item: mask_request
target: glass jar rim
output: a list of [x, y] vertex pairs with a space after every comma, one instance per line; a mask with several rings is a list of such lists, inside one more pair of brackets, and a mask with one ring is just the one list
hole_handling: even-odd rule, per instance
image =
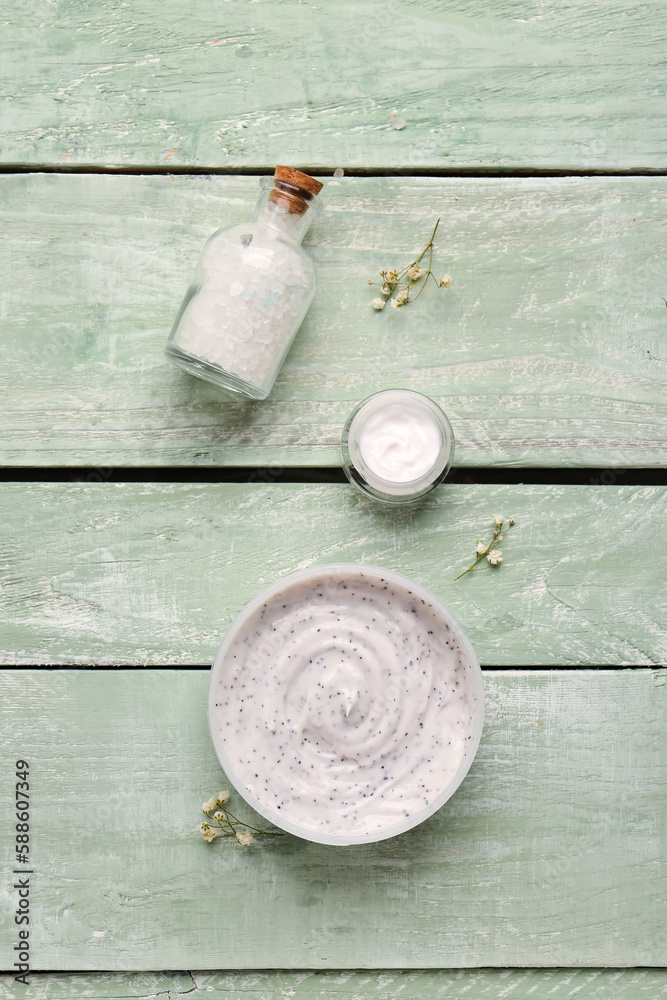
[[[420, 497], [435, 487], [445, 477], [451, 466], [454, 444], [454, 435], [450, 422], [440, 407], [429, 397], [414, 390], [398, 388], [379, 390], [363, 400], [354, 408], [345, 424], [341, 442], [345, 467], [348, 459], [363, 482], [358, 481], [356, 477], [350, 480], [364, 492], [369, 492], [378, 499], [384, 499], [390, 502], [407, 502]], [[358, 445], [357, 438], [367, 420], [376, 412], [395, 402], [405, 402], [431, 417], [440, 434], [441, 445], [435, 461], [425, 472], [411, 480], [400, 482], [380, 476], [368, 466]]]

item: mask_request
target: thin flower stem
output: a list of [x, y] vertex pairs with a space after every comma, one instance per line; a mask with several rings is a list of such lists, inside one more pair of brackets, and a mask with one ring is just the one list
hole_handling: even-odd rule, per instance
[[240, 820], [235, 816], [228, 811], [230, 810], [225, 810], [227, 814], [236, 825], [241, 826], [258, 833], [264, 833], [260, 830], [243, 821]]
[[431, 251], [431, 257], [432, 259], [433, 244], [436, 233], [440, 222], [440, 218], [438, 218], [435, 225], [429, 241], [415, 263], [419, 263], [429, 248]]
[[[223, 812], [223, 820], [217, 820], [218, 824], [223, 832], [222, 836], [232, 837], [236, 837], [237, 833], [236, 827], [242, 827], [259, 835], [266, 836], [283, 836], [283, 832], [273, 831], [264, 831], [240, 820], [226, 808], [220, 808], [219, 811]], [[228, 830], [231, 832], [224, 832]]]
[[454, 582], [473, 570], [478, 563], [487, 555], [491, 549], [493, 542], [491, 542], [484, 552], [480, 554], [476, 560], [464, 571], [455, 578], [454, 577]]
[[[494, 545], [502, 542], [503, 538], [502, 534], [504, 521], [495, 527], [494, 527], [492, 539], [471, 565], [454, 579], [454, 583], [463, 576], [472, 571], [484, 558], [488, 556]], [[514, 519], [508, 519], [506, 531], [514, 525]]]
[[425, 279], [422, 284], [419, 288], [416, 295], [409, 301], [416, 301], [422, 293], [426, 286], [426, 282], [428, 275], [430, 272], [429, 270], [426, 275]]
[[434, 239], [440, 222], [440, 218], [438, 218], [431, 236], [430, 240], [414, 264], [419, 264], [427, 251], [429, 251], [429, 258], [428, 267], [422, 283], [417, 293], [412, 301], [415, 301], [422, 293], [426, 286], [429, 275], [432, 275], [432, 262], [434, 246]]
[[[429, 240], [417, 258], [413, 260], [398, 270], [391, 269], [382, 269], [380, 273], [383, 279], [382, 286], [388, 290], [381, 294], [387, 299], [397, 293], [396, 298], [392, 303], [401, 306], [417, 299], [424, 291], [430, 276], [439, 285], [432, 272], [435, 237], [441, 220], [440, 216], [436, 221]], [[418, 267], [428, 252], [428, 265], [418, 279], [413, 280], [409, 273], [413, 269], [422, 269]], [[396, 275], [395, 280], [386, 280], [390, 270]], [[378, 282], [369, 281], [372, 286]]]
[[[258, 836], [285, 836], [282, 831], [268, 831], [254, 826], [239, 819], [227, 808], [226, 803], [229, 797], [229, 792], [223, 792], [213, 797], [203, 806], [202, 810], [207, 818], [207, 822], [200, 824], [200, 830], [202, 837], [210, 843], [213, 839], [222, 838], [234, 838], [244, 846], [252, 842], [253, 838], [249, 833], [239, 832], [239, 827]], [[214, 820], [218, 824], [219, 831], [212, 828], [210, 823]]]
[[238, 818], [227, 809], [222, 810], [225, 815], [225, 819], [227, 822], [232, 821], [239, 824], [244, 825]]

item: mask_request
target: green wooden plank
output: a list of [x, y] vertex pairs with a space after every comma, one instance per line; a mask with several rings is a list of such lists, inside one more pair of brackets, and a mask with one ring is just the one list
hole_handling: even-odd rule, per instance
[[[640, 668], [632, 671], [486, 671], [487, 718], [480, 750], [462, 787], [432, 819], [405, 835], [373, 845], [336, 849], [286, 836], [243, 848], [230, 843], [204, 844], [198, 833], [201, 801], [226, 784], [213, 751], [206, 720], [207, 671], [2, 670], [0, 678], [3, 711], [0, 833], [5, 846], [13, 839], [14, 761], [19, 754], [31, 764], [31, 942], [34, 971], [303, 968], [358, 969], [542, 966], [659, 966], [667, 963], [664, 927], [667, 752], [665, 673]], [[11, 969], [16, 892], [11, 858], [3, 857], [0, 969]]]
[[30, 984], [27, 988], [17, 983], [10, 976], [0, 976], [0, 1000], [84, 1000], [155, 1000], [156, 996], [163, 996], [168, 1000], [176, 1000], [193, 988], [193, 981], [188, 973], [144, 973], [140, 974], [106, 973], [78, 974], [34, 973], [30, 975]]
[[529, 1000], [546, 995], [552, 1000], [654, 1000], [667, 996], [667, 971], [648, 969], [598, 970], [580, 969], [524, 969], [502, 970], [485, 969], [452, 971], [312, 972], [261, 972], [224, 974], [213, 972], [134, 974], [123, 973], [63, 974], [33, 974], [28, 991], [18, 986], [8, 977], [0, 977], [0, 1000], [153, 1000], [155, 996], [166, 995], [168, 1000], [205, 990], [209, 999], [250, 997], [254, 1000], [284, 1000], [285, 996], [302, 1000], [394, 1000], [398, 994], [403, 1000], [462, 1000], [494, 1000], [509, 996], [514, 1000]]
[[[141, 484], [53, 485], [4, 484], [0, 492], [0, 584], [1, 662], [9, 664], [209, 664], [230, 623], [246, 603], [284, 574], [319, 563], [362, 561], [404, 573], [439, 596], [465, 627], [483, 665], [658, 665], [667, 663], [664, 567], [657, 541], [665, 519], [667, 491], [654, 487], [443, 486], [415, 512], [385, 510], [344, 485]], [[495, 512], [518, 520], [503, 544], [506, 561], [496, 570], [486, 564], [455, 583], [454, 577], [473, 561], [475, 540], [485, 535]]]
[[[3, 238], [0, 249], [3, 364], [0, 373], [0, 463], [7, 465], [337, 466], [341, 429], [355, 403], [377, 389], [401, 385], [425, 392], [440, 401], [455, 428], [457, 465], [622, 467], [661, 465], [667, 460], [666, 295], [663, 255], [667, 178], [509, 180], [346, 179], [329, 182], [328, 209], [309, 237], [320, 278], [319, 292], [270, 399], [257, 405], [226, 401], [216, 389], [170, 366], [163, 357], [163, 346], [203, 242], [218, 225], [247, 218], [257, 197], [257, 178], [195, 178], [25, 175], [1, 177]], [[380, 267], [403, 263], [427, 240], [437, 216], [442, 216], [436, 267], [453, 275], [452, 289], [434, 289], [401, 312], [373, 312], [368, 281]]]
[[[49, 7], [32, 0], [18, 8], [6, 0], [2, 5], [2, 90], [6, 95], [1, 163], [257, 167], [288, 160], [320, 167], [382, 167], [447, 169], [634, 168], [663, 169], [667, 162], [667, 126], [665, 120], [665, 1], [629, 6], [620, 0], [580, 0], [546, 9], [539, 0], [452, 6], [425, 0], [387, 0], [380, 15], [373, 2], [301, 3], [296, 0], [236, 0], [188, 5], [147, 0], [141, 5], [113, 3], [93, 8], [74, 0]], [[401, 131], [390, 127], [386, 115], [396, 108], [407, 124]]]

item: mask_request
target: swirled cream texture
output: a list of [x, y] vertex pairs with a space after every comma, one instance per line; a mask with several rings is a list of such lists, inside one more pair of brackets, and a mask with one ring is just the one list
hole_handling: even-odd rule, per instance
[[422, 408], [407, 402], [398, 402], [387, 404], [372, 412], [359, 432], [358, 446], [363, 460], [371, 472], [385, 480], [398, 483], [412, 482], [427, 474], [437, 462], [442, 445], [442, 435], [434, 418]]
[[329, 836], [377, 834], [422, 813], [438, 798], [476, 748], [473, 738], [477, 694], [469, 672], [474, 668], [453, 627], [429, 601], [392, 580], [370, 573], [335, 574], [324, 571], [313, 580], [291, 582], [255, 611], [229, 645], [212, 692], [215, 706], [212, 726], [231, 767], [230, 776], [262, 814], [279, 825], [297, 824], [304, 832]]

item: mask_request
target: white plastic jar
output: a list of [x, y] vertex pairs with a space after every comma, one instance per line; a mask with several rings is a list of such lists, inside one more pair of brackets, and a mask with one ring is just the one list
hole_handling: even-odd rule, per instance
[[341, 448], [343, 468], [348, 479], [363, 494], [389, 504], [413, 503], [431, 492], [445, 477], [451, 466], [454, 452], [454, 436], [449, 420], [437, 404], [428, 397], [411, 390], [391, 389], [376, 393], [361, 402], [350, 415], [343, 430]]

